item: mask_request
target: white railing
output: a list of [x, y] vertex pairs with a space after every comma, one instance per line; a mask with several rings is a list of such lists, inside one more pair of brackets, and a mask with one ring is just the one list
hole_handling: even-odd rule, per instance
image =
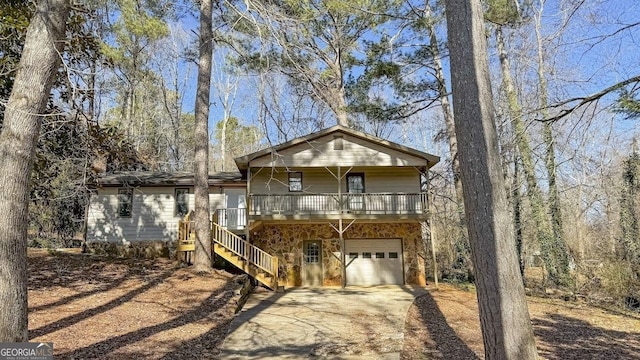
[[338, 214], [342, 211], [343, 213], [366, 214], [374, 215], [381, 214], [427, 214], [427, 193], [364, 193], [360, 194], [348, 193], [339, 194], [333, 193], [331, 194], [273, 194], [267, 195], [249, 194], [250, 202], [249, 215], [273, 215], [312, 214]]
[[218, 224], [225, 228], [232, 230], [241, 230], [246, 228], [247, 222], [247, 212], [245, 208], [225, 208], [216, 210], [217, 220]]
[[220, 225], [213, 222], [212, 225], [212, 233], [213, 241], [219, 244], [242, 259], [277, 278], [278, 262], [278, 258], [249, 243], [245, 240], [224, 228]]

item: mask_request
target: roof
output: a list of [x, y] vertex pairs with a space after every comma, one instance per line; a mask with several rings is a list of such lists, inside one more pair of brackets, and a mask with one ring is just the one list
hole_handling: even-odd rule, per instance
[[339, 125], [338, 125], [294, 139], [284, 143], [255, 152], [235, 159], [237, 165], [241, 172], [245, 172], [251, 161], [260, 157], [289, 148], [304, 143], [312, 141], [319, 138], [336, 133], [340, 133], [348, 135], [367, 141], [426, 160], [429, 168], [439, 162], [440, 158], [437, 156], [408, 147], [371, 135], [346, 127]]
[[[159, 172], [137, 171], [130, 171], [128, 172], [118, 172], [101, 175], [98, 180], [98, 185], [105, 186], [111, 186], [134, 185], [138, 186], [143, 185], [152, 186], [173, 185], [194, 186], [194, 174], [191, 172]], [[241, 178], [240, 172], [220, 172], [209, 174], [209, 185], [231, 184], [235, 183], [243, 185], [245, 181]]]

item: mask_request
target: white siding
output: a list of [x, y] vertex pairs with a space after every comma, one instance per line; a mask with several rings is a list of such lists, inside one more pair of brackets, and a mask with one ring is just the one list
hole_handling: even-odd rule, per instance
[[[349, 172], [354, 173], [365, 173], [365, 193], [420, 193], [420, 176], [414, 167], [395, 167], [373, 168], [355, 167]], [[289, 194], [287, 168], [264, 168], [256, 173], [257, 169], [252, 169], [253, 173], [251, 184], [251, 194]], [[326, 168], [290, 168], [289, 170], [302, 172], [303, 191], [307, 193], [338, 193], [338, 184], [336, 179]], [[347, 192], [346, 177], [341, 180], [341, 192]], [[329, 168], [333, 173], [337, 175], [337, 168]], [[342, 168], [343, 175], [349, 168]]]
[[425, 159], [402, 152], [345, 134], [343, 138], [343, 150], [334, 150], [334, 138], [332, 134], [311, 141], [299, 144], [281, 151], [276, 154], [269, 154], [250, 161], [250, 167], [286, 167], [307, 166], [311, 167], [326, 166], [426, 166], [427, 162]]
[[[118, 187], [110, 187], [99, 189], [97, 195], [93, 195], [89, 206], [87, 222], [87, 240], [91, 242], [99, 241], [125, 244], [129, 242], [157, 240], [175, 240], [177, 236], [177, 223], [181, 218], [175, 215], [175, 187], [140, 187], [134, 189], [131, 217], [125, 218], [118, 216]], [[218, 194], [219, 188], [210, 188], [210, 200], [211, 210], [224, 207], [224, 194]], [[190, 211], [194, 209], [194, 198], [193, 191], [191, 187], [188, 199]]]

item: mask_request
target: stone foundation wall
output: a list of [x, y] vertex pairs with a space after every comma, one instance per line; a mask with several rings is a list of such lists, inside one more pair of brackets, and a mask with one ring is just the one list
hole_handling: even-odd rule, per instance
[[[342, 280], [340, 257], [339, 234], [327, 224], [285, 224], [279, 225], [269, 224], [263, 226], [257, 234], [252, 235], [251, 241], [264, 250], [279, 257], [280, 267], [280, 280], [288, 286], [301, 286], [302, 280], [303, 240], [322, 240], [324, 282], [324, 286], [340, 285]], [[355, 223], [345, 232], [344, 239], [371, 239], [398, 238], [402, 240], [403, 250], [405, 282], [408, 284], [425, 285], [424, 251], [422, 245], [421, 228], [419, 223]]]

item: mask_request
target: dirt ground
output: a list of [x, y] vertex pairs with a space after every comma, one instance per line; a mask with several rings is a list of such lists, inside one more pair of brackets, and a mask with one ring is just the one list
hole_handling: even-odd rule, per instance
[[[206, 276], [197, 276], [188, 268], [177, 268], [175, 263], [168, 260], [117, 259], [81, 254], [76, 251], [55, 253], [29, 249], [29, 341], [53, 342], [56, 359], [151, 359], [216, 358], [235, 309], [232, 298], [237, 277], [221, 270]], [[545, 359], [640, 359], [640, 315], [602, 310], [582, 303], [536, 298], [528, 298], [539, 354]], [[440, 289], [418, 298], [410, 309], [406, 320], [403, 359], [482, 359], [483, 351], [475, 293], [441, 284]]]
[[229, 305], [234, 286], [234, 276], [218, 270], [209, 276], [194, 275], [189, 268], [177, 269], [176, 264], [166, 259], [149, 260], [133, 259], [111, 259], [72, 252], [57, 253], [53, 256], [45, 250], [29, 249], [29, 341], [53, 342], [55, 358], [60, 359], [98, 358], [103, 359], [149, 359], [214, 358], [224, 338], [235, 307]]
[[[640, 359], [640, 315], [597, 308], [584, 303], [529, 297], [528, 303], [533, 325], [539, 355], [543, 358], [552, 360], [621, 359]], [[410, 309], [406, 320], [404, 348], [401, 357], [405, 359], [484, 359], [483, 346], [478, 317], [478, 308], [475, 292], [462, 290], [446, 284], [440, 286], [439, 290], [431, 289], [430, 293], [418, 298]]]

